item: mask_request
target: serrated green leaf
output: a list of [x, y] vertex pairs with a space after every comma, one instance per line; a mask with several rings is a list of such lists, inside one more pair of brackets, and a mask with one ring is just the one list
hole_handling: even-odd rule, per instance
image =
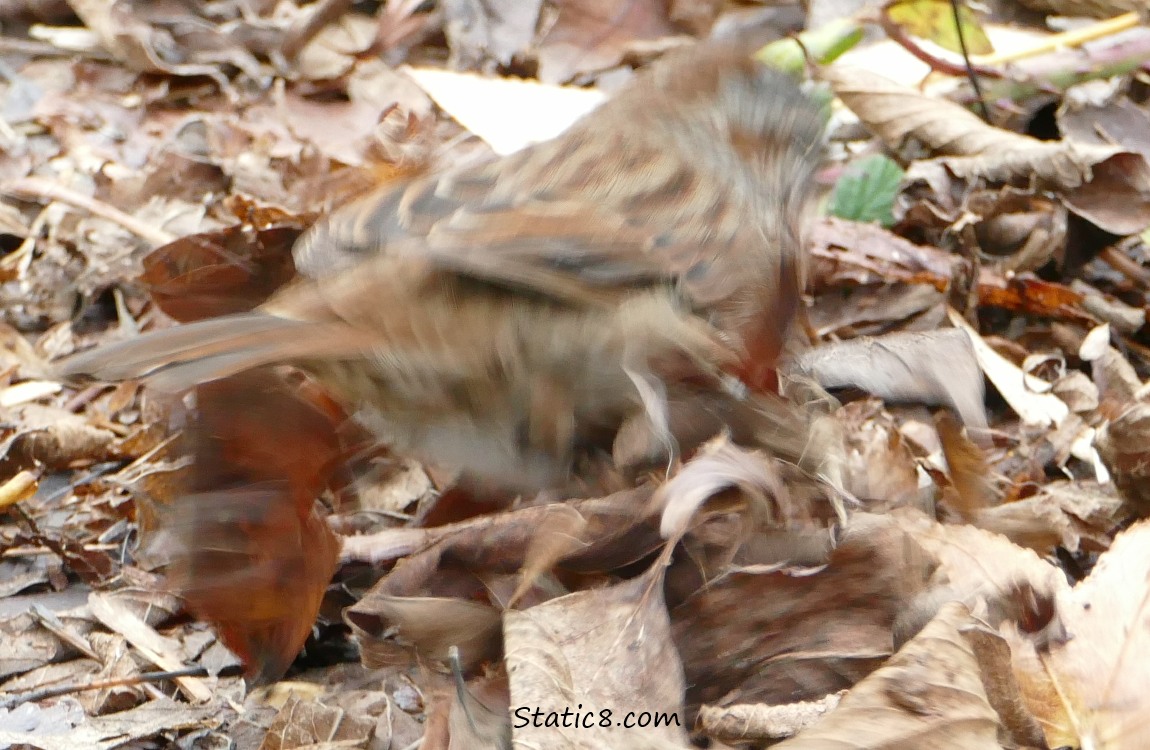
[[862, 159], [848, 167], [835, 185], [829, 206], [829, 212], [835, 217], [862, 222], [876, 222], [885, 227], [893, 224], [893, 207], [904, 172], [895, 161], [879, 153]]
[[962, 53], [958, 30], [960, 26], [968, 53], [973, 55], [990, 54], [995, 50], [973, 11], [963, 3], [958, 6], [958, 26], [955, 22], [955, 16], [950, 0], [896, 0], [886, 7], [886, 16], [908, 34], [930, 41], [951, 52]]

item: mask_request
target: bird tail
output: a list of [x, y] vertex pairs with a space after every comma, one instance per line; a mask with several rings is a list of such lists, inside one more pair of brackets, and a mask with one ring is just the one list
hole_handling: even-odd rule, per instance
[[369, 347], [366, 337], [340, 322], [313, 322], [288, 319], [258, 312], [226, 316], [187, 324], [147, 334], [69, 357], [57, 365], [57, 373], [65, 380], [90, 380], [115, 382], [132, 379], [148, 379], [150, 384], [160, 389], [175, 392], [268, 364], [319, 357], [350, 356]]

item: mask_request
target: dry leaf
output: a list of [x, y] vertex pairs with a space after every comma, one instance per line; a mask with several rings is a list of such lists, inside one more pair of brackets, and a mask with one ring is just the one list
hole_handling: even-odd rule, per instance
[[973, 650], [960, 630], [975, 623], [962, 604], [952, 603], [945, 606], [920, 633], [882, 667], [846, 694], [835, 710], [813, 727], [775, 746], [779, 750], [824, 750], [831, 747], [848, 749], [928, 747], [941, 750], [1000, 750], [998, 739], [1000, 724], [998, 716], [990, 706]]
[[[587, 748], [639, 746], [661, 740], [669, 746], [687, 748], [683, 696], [683, 673], [676, 655], [662, 593], [662, 565], [657, 564], [645, 574], [613, 586], [568, 595], [520, 612], [508, 612], [505, 618], [506, 661], [511, 693], [513, 742], [517, 745], [554, 748]], [[664, 726], [624, 727], [629, 712], [648, 711], [667, 718]], [[565, 726], [550, 714], [561, 715], [565, 709], [580, 722], [578, 730]], [[601, 726], [602, 711], [608, 711], [607, 727]]]

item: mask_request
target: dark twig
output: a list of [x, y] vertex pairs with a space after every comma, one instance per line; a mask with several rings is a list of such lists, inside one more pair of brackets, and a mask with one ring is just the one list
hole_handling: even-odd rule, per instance
[[967, 77], [971, 84], [982, 118], [985, 122], [990, 123], [990, 114], [982, 93], [976, 72], [970, 58], [962, 23], [961, 22], [959, 0], [950, 0], [953, 18]]
[[[22, 704], [82, 692], [118, 687], [148, 684], [184, 677], [208, 677], [213, 676], [203, 666], [186, 668], [180, 670], [147, 672], [132, 676], [87, 683], [60, 685], [17, 694], [0, 699], [0, 709], [9, 709]], [[223, 668], [217, 676], [230, 677], [242, 675], [242, 668], [238, 665]]]

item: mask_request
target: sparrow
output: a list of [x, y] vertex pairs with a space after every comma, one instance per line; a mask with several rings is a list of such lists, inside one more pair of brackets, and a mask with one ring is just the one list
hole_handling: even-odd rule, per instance
[[780, 353], [800, 303], [804, 270], [802, 230], [823, 139], [822, 113], [793, 79], [754, 60], [744, 48], [700, 45], [671, 53], [640, 72], [619, 92], [556, 138], [497, 159], [410, 178], [373, 189], [323, 218], [299, 239], [292, 251], [300, 276], [254, 310], [164, 329], [72, 356], [58, 365], [64, 378], [109, 381], [146, 378], [156, 387], [176, 391], [264, 366], [287, 364], [303, 370], [328, 389], [393, 450], [511, 490], [559, 488], [621, 453], [641, 453], [652, 462], [670, 461], [721, 430], [750, 393], [771, 392]]

